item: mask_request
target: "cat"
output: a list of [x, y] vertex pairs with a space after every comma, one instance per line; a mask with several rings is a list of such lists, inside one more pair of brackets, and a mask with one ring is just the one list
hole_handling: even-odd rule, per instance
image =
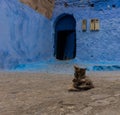
[[75, 65], [74, 66], [74, 72], [75, 70], [74, 75], [74, 79], [72, 80], [73, 82], [73, 87], [77, 89], [84, 90], [85, 90], [89, 89], [94, 88], [93, 82], [90, 80], [88, 76], [86, 76], [86, 68], [81, 68]]

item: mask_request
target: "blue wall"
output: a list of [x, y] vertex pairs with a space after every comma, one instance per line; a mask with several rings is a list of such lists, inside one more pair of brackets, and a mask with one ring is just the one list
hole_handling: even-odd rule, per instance
[[[78, 0], [78, 4], [72, 5], [69, 7], [64, 7], [64, 5], [59, 4], [59, 0], [57, 0], [58, 4], [56, 5], [53, 13], [53, 17], [49, 20], [40, 14], [36, 12], [27, 6], [19, 2], [19, 0], [0, 0], [0, 69], [11, 68], [23, 63], [39, 62], [45, 60], [45, 61], [53, 58], [54, 51], [54, 47], [55, 23], [56, 19], [63, 13], [72, 14], [76, 21], [76, 30], [77, 46], [76, 59], [79, 63], [83, 63], [100, 64], [104, 63], [109, 64], [107, 63], [113, 64], [111, 63], [119, 64], [120, 60], [120, 25], [120, 4], [119, 0], [108, 0], [105, 2], [102, 1], [98, 3], [97, 0], [92, 0], [92, 3], [96, 3], [94, 8], [89, 7], [87, 3], [82, 3]], [[90, 32], [90, 19], [97, 18], [100, 20], [100, 30], [95, 32]], [[81, 26], [83, 18], [87, 20], [87, 32], [82, 32]], [[116, 6], [115, 8], [111, 8], [114, 3]], [[71, 0], [69, 4], [72, 4], [73, 0]]]
[[[110, 0], [106, 2], [101, 2], [98, 4], [99, 3], [95, 2], [95, 7], [93, 8], [86, 5], [83, 7], [84, 6], [78, 7], [65, 7], [61, 5], [58, 5], [55, 10], [54, 13], [53, 20], [53, 24], [56, 19], [56, 18], [63, 13], [66, 13], [71, 14], [75, 17], [77, 24], [76, 28], [77, 40], [77, 54], [76, 59], [80, 61], [79, 62], [83, 63], [100, 64], [104, 63], [108, 64], [118, 64], [120, 61], [120, 50], [119, 52], [120, 46], [120, 26], [119, 28], [120, 22], [120, 11], [119, 4], [120, 6], [119, 0], [116, 2], [110, 1]], [[90, 31], [90, 20], [93, 18], [98, 18], [100, 21], [100, 30], [98, 31]], [[85, 32], [83, 32], [81, 28], [83, 19], [86, 19], [87, 21], [87, 31]], [[112, 8], [112, 4], [116, 4], [117, 7], [116, 8]], [[108, 4], [111, 7], [109, 8], [108, 9]], [[99, 5], [99, 7], [96, 7], [97, 4], [97, 6]]]
[[36, 62], [45, 59], [49, 58], [52, 56], [51, 54], [53, 45], [51, 39], [52, 35], [51, 28], [52, 28], [51, 21], [46, 18], [33, 10], [27, 6], [19, 2], [21, 1], [17, 0], [0, 0], [0, 67], [1, 69], [10, 68], [17, 66], [18, 64], [32, 62]]

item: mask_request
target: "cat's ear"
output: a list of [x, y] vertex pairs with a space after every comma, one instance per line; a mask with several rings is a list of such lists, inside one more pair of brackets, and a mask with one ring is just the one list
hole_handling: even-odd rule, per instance
[[81, 69], [76, 65], [74, 65], [74, 69], [77, 70]]

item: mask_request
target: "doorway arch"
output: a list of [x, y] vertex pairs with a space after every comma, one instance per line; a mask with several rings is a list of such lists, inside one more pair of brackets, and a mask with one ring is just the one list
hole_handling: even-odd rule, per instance
[[57, 19], [55, 23], [55, 31], [54, 46], [54, 56], [57, 58], [55, 59], [64, 60], [74, 59], [76, 56], [76, 22], [73, 16], [74, 15], [64, 14], [62, 15], [60, 15]]

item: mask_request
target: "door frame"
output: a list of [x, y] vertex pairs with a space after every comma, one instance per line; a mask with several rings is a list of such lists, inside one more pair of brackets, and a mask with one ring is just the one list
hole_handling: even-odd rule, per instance
[[[68, 31], [71, 30], [75, 31], [75, 39], [74, 37], [75, 41], [74, 48], [75, 46], [74, 50], [74, 54], [73, 52], [74, 57], [70, 59], [74, 59], [76, 56], [76, 21], [73, 15], [69, 14], [63, 14], [59, 16], [58, 16], [54, 23], [54, 33], [55, 31], [54, 38], [54, 55], [56, 59], [58, 59], [57, 56], [57, 37], [58, 39], [57, 34], [59, 31], [66, 31], [64, 30]], [[68, 19], [66, 18], [71, 19], [67, 21], [70, 22], [68, 21], [72, 21], [72, 23], [69, 23], [71, 24], [67, 23], [70, 24], [68, 26], [70, 25], [71, 27], [70, 28], [66, 28], [64, 25], [59, 27], [59, 23], [61, 22], [61, 24], [63, 20], [64, 22], [64, 18], [66, 20]], [[64, 60], [68, 60], [66, 59], [61, 59]]]

